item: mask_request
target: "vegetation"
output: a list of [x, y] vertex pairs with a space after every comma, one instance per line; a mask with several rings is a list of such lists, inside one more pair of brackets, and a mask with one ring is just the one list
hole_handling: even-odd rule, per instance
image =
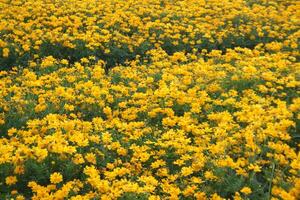
[[81, 199], [147, 199], [151, 200], [168, 199], [214, 199], [272, 199], [295, 200], [300, 198], [300, 156], [299, 152], [300, 126], [300, 112], [299, 18], [299, 5], [295, 0], [102, 0], [2, 0], [0, 6], [0, 96], [0, 199]]

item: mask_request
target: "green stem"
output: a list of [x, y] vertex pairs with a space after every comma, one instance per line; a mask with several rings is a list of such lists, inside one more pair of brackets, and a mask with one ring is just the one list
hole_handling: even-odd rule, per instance
[[273, 163], [272, 166], [272, 171], [271, 178], [268, 191], [269, 193], [269, 198], [267, 199], [271, 200], [272, 196], [271, 191], [272, 187], [272, 183], [274, 176], [275, 167], [275, 163]]

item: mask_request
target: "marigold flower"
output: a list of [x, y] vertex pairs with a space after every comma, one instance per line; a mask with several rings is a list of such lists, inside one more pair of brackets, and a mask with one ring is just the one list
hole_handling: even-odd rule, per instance
[[251, 188], [247, 187], [243, 187], [240, 191], [245, 194], [248, 195], [252, 193], [252, 192]]
[[8, 176], [7, 178], [6, 176], [5, 183], [8, 185], [12, 185], [16, 183], [17, 181], [17, 180], [16, 176]]
[[10, 52], [8, 48], [4, 48], [2, 51], [4, 52], [2, 53], [3, 57], [8, 57], [9, 56], [9, 52]]
[[56, 172], [54, 173], [52, 173], [50, 177], [50, 182], [53, 184], [57, 184], [63, 181], [63, 177], [60, 173]]

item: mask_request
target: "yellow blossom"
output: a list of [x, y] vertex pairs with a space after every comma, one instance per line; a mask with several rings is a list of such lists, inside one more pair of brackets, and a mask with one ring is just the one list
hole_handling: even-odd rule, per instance
[[50, 182], [54, 184], [57, 184], [63, 181], [63, 177], [60, 173], [56, 172], [54, 173], [52, 173], [50, 177]]
[[17, 180], [16, 176], [9, 176], [5, 178], [5, 182], [7, 185], [11, 185], [16, 184]]
[[252, 193], [252, 192], [251, 188], [247, 187], [243, 187], [240, 191], [245, 194], [248, 195]]

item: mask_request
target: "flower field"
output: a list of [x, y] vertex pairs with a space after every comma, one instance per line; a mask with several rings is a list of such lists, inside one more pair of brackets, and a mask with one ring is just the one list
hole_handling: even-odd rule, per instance
[[196, 200], [246, 199], [263, 200], [300, 200], [300, 63], [299, 39], [300, 33], [300, 3], [296, 0], [0, 0], [0, 199], [24, 199], [119, 200], [175, 200], [179, 199]]

